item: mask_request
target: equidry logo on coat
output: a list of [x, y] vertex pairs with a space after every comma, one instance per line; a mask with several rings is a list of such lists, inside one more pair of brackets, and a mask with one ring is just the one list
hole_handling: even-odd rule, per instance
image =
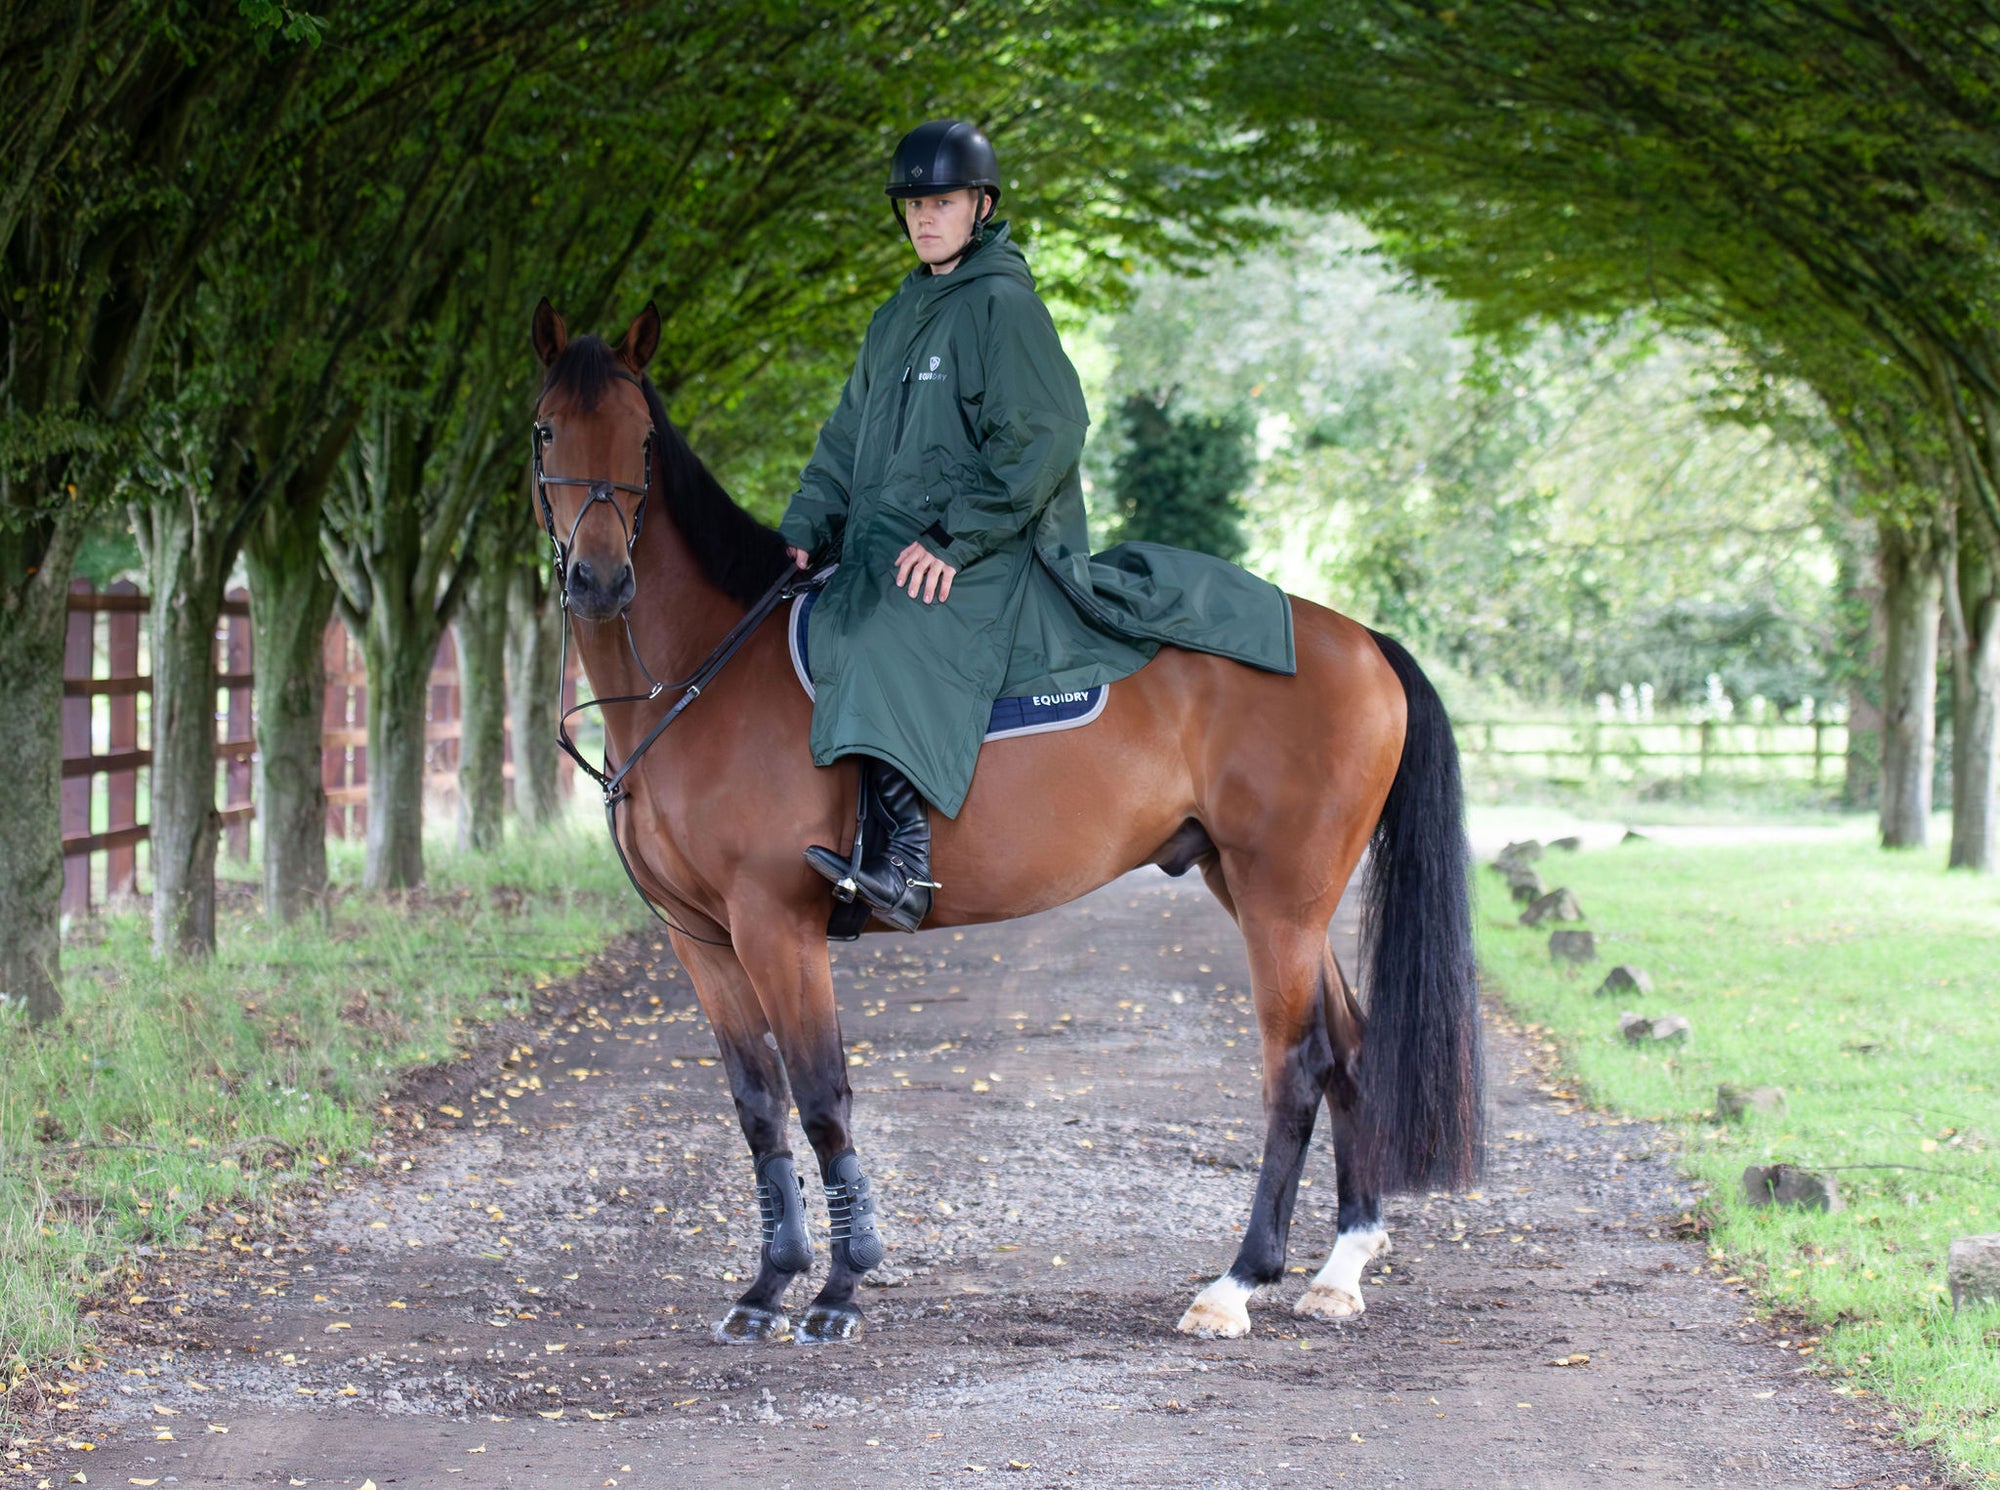
[[925, 381], [944, 380], [948, 375], [940, 371], [942, 358], [934, 355], [928, 358], [928, 368], [918, 374], [918, 381]]

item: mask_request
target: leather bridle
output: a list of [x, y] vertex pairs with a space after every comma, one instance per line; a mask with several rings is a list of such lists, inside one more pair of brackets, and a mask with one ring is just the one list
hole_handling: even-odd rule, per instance
[[[655, 679], [639, 655], [631, 629], [630, 602], [619, 612], [628, 648], [648, 687], [645, 693], [583, 700], [563, 710], [558, 719], [557, 744], [602, 789], [611, 840], [634, 890], [655, 916], [673, 931], [708, 945], [733, 946], [733, 940], [708, 938], [675, 923], [644, 893], [622, 845], [616, 826], [616, 806], [630, 797], [625, 781], [660, 736], [704, 690], [749, 637], [778, 606], [804, 590], [825, 583], [817, 564], [806, 570], [781, 574], [688, 677], [671, 683]], [[598, 501], [609, 505], [619, 520], [629, 563], [641, 530], [652, 483], [654, 435], [650, 428], [643, 445], [644, 473], [640, 486], [588, 477], [551, 477], [543, 469], [543, 448], [553, 437], [553, 429], [541, 419], [538, 408], [533, 430], [533, 476], [546, 530], [552, 546], [554, 576], [562, 610], [563, 628], [558, 667], [558, 681], [567, 678], [571, 628], [567, 583], [571, 548], [583, 517]], [[605, 731], [605, 754], [601, 770], [583, 757], [568, 729], [568, 719], [584, 710], [615, 704], [647, 703], [672, 689], [681, 694], [620, 765], [614, 768], [609, 755], [609, 730]], [[589, 492], [565, 538], [559, 536], [548, 486], [581, 486]], [[638, 497], [629, 528], [615, 493]], [[645, 392], [645, 382], [629, 373], [612, 372]]]
[[[553, 428], [540, 417], [538, 409], [532, 436], [533, 479], [546, 530], [552, 546], [554, 570], [560, 602], [567, 610], [569, 560], [575, 537], [585, 515], [600, 501], [610, 506], [619, 522], [629, 561], [642, 527], [652, 479], [653, 436], [650, 429], [642, 445], [642, 482], [640, 486], [588, 477], [548, 476], [543, 465], [543, 449], [554, 437]], [[567, 539], [559, 536], [548, 490], [550, 486], [583, 486], [589, 492], [571, 525]], [[624, 493], [638, 498], [629, 526], [614, 493]], [[611, 374], [644, 391], [642, 379], [622, 371]]]

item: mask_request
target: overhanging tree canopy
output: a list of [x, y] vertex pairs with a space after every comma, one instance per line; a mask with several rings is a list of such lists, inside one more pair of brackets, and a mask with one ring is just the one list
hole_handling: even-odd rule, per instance
[[1504, 327], [1533, 316], [1588, 317], [1646, 305], [1663, 319], [1718, 328], [1817, 388], [1833, 413], [1901, 398], [1921, 406], [1949, 456], [1950, 490], [1928, 494], [1958, 532], [1956, 632], [1960, 645], [1953, 863], [1995, 867], [1995, 752], [2000, 700], [2000, 264], [1989, 248], [2000, 225], [2000, 21], [1985, 7], [1931, 0], [1884, 4], [1650, 0], [1588, 9], [1535, 0], [1467, 7], [1396, 0], [1274, 0], [1232, 9], [1237, 45], [1210, 90], [1255, 125], [1267, 145], [1261, 165], [1290, 192], [1338, 200], [1367, 217], [1399, 260]]

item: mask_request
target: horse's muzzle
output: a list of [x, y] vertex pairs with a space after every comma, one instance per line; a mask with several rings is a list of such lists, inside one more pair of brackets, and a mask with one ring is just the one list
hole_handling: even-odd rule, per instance
[[635, 579], [630, 561], [622, 561], [608, 578], [601, 578], [596, 568], [588, 560], [572, 561], [568, 570], [567, 605], [571, 613], [581, 619], [598, 622], [614, 619], [628, 607], [635, 593]]

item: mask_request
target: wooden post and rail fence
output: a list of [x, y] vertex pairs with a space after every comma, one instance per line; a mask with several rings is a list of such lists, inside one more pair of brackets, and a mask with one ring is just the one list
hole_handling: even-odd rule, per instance
[[1827, 786], [1844, 774], [1849, 731], [1844, 723], [1822, 720], [1798, 723], [1724, 720], [1677, 721], [1611, 721], [1458, 720], [1453, 727], [1466, 765], [1493, 775], [1563, 782], [1720, 778], [1741, 782], [1795, 781]]
[[[131, 582], [119, 582], [100, 592], [81, 580], [71, 585], [64, 663], [62, 822], [65, 875], [62, 911], [76, 917], [139, 888], [139, 847], [150, 833], [141, 785], [152, 758], [139, 702], [151, 692], [141, 646], [150, 601]], [[248, 596], [239, 588], [226, 597], [218, 630], [217, 783], [225, 853], [240, 861], [249, 858], [255, 771], [254, 676]], [[326, 673], [321, 740], [322, 783], [327, 797], [327, 831], [337, 839], [365, 834], [367, 787], [367, 679], [359, 648], [337, 617], [327, 627], [323, 644]], [[428, 688], [425, 762], [427, 799], [446, 804], [455, 798], [462, 711], [454, 637], [448, 628], [439, 644]], [[577, 673], [574, 666], [564, 682], [565, 705], [574, 702]], [[569, 790], [574, 769], [565, 757], [558, 767], [564, 791]], [[506, 774], [513, 775], [510, 720]]]

